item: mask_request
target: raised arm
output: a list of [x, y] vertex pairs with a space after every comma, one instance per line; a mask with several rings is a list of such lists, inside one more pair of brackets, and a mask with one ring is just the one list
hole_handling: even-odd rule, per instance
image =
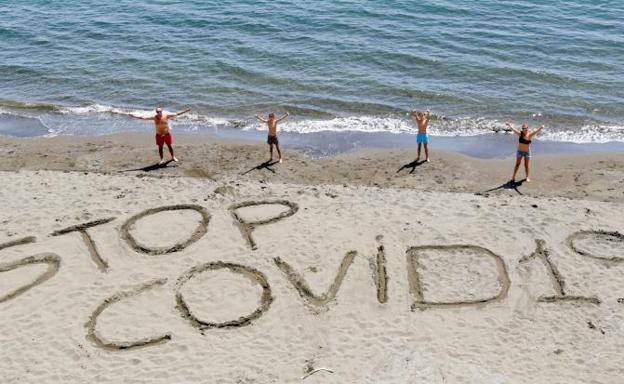
[[137, 119], [146, 120], [153, 120], [154, 118], [153, 116], [147, 117], [141, 116], [137, 116], [133, 114], [127, 114], [127, 116]]
[[256, 119], [262, 122], [267, 123], [267, 122], [268, 121], [263, 118], [259, 116], [261, 115], [256, 115], [256, 117], [255, 115]]
[[509, 128], [516, 134], [519, 135], [521, 134], [521, 132], [515, 129], [511, 124], [512, 123], [507, 122], [506, 125]]
[[281, 118], [277, 119], [277, 122], [280, 122], [287, 118], [289, 115], [288, 111], [287, 113], [286, 111], [285, 116], [284, 114]]
[[531, 136], [533, 136], [540, 132], [544, 127], [544, 125], [542, 125], [539, 127], [531, 133]]
[[421, 121], [418, 117], [418, 111], [414, 110], [413, 110], [409, 112], [411, 113], [410, 114], [414, 120], [418, 123]]
[[431, 115], [429, 110], [427, 110], [425, 115], [426, 123], [429, 123], [430, 119], [430, 117]]
[[170, 114], [167, 115], [167, 118], [174, 118], [178, 116], [188, 112], [192, 110], [189, 108], [183, 110], [182, 111]]

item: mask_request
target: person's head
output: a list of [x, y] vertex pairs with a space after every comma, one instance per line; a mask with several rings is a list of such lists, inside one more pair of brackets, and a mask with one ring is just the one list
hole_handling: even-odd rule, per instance
[[416, 111], [416, 116], [418, 119], [422, 119], [424, 116], [423, 112], [419, 111], [417, 113]]
[[161, 117], [162, 115], [162, 109], [161, 107], [157, 107], [155, 110], [156, 115], [157, 117]]
[[268, 117], [269, 119], [273, 119], [275, 118], [275, 114], [273, 113], [269, 113]]
[[523, 133], [526, 133], [528, 131], [528, 127], [529, 128], [527, 123], [525, 123], [527, 122], [523, 123], [522, 128], [521, 128]]

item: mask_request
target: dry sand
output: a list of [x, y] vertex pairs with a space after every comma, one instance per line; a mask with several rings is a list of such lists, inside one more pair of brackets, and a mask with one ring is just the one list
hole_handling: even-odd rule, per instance
[[195, 383], [619, 383], [624, 375], [620, 354], [624, 345], [624, 155], [556, 158], [535, 157], [534, 183], [484, 192], [505, 183], [512, 161], [481, 161], [453, 154], [433, 154], [433, 163], [396, 171], [414, 158], [408, 152], [361, 152], [317, 160], [287, 150], [285, 163], [252, 170], [266, 155], [264, 145], [180, 136], [177, 148], [181, 163], [147, 171], [123, 171], [153, 164], [155, 152], [147, 136], [116, 136], [96, 138], [0, 139], [1, 199], [6, 203], [0, 215], [0, 370], [3, 383], [118, 383], [122, 382]]

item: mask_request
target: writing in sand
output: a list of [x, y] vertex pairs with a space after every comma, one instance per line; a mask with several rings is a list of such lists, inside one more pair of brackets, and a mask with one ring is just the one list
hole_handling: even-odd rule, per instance
[[[470, 244], [437, 244], [413, 246], [401, 245], [405, 255], [397, 255], [405, 260], [405, 272], [412, 301], [409, 310], [414, 311], [476, 306], [483, 307], [506, 299], [511, 283], [506, 263], [501, 256], [484, 247]], [[220, 260], [196, 265], [177, 277], [174, 288], [176, 310], [189, 324], [203, 333], [210, 329], [235, 329], [255, 322], [268, 312], [275, 297], [266, 274], [252, 266]], [[203, 237], [209, 230], [211, 215], [206, 208], [192, 203], [151, 208], [133, 215], [114, 228], [117, 217], [107, 217], [71, 226], [51, 233], [51, 237], [78, 235], [88, 250], [89, 256], [99, 272], [105, 274], [113, 267], [100, 253], [101, 244], [97, 244], [90, 234], [91, 228], [109, 226], [112, 231], [118, 229], [123, 242], [137, 253], [156, 256], [182, 252]], [[217, 321], [200, 318], [185, 297], [182, 288], [198, 276], [216, 271], [230, 273], [234, 277], [250, 280], [259, 295], [256, 308], [250, 313], [243, 313], [229, 320]], [[316, 293], [302, 273], [281, 257], [273, 257], [273, 264], [304, 304], [312, 311], [324, 310], [335, 299], [350, 268], [356, 258], [363, 257], [369, 261], [376, 300], [382, 306], [387, 305], [389, 296], [386, 260], [387, 256], [382, 233], [376, 238], [378, 246], [368, 255], [359, 256], [357, 251], [347, 249], [328, 289], [322, 294]], [[428, 298], [428, 291], [424, 288], [427, 272], [421, 260], [447, 256], [448, 263], [459, 263], [463, 260], [480, 260], [491, 264], [493, 272], [487, 276], [493, 289], [486, 289], [470, 299], [447, 297], [443, 300]], [[299, 210], [297, 203], [285, 200], [247, 201], [231, 205], [228, 210], [250, 253], [259, 248], [253, 233], [258, 227], [271, 225], [296, 215]], [[197, 226], [181, 240], [169, 246], [157, 246], [143, 243], [133, 233], [140, 225], [139, 220], [166, 211], [195, 211], [199, 216]], [[96, 307], [87, 321], [86, 337], [98, 347], [108, 350], [123, 350], [165, 343], [174, 337], [168, 333], [138, 340], [124, 341], [110, 341], [97, 333], [98, 317], [108, 308], [123, 300], [167, 283], [167, 278], [159, 277], [129, 289], [113, 293]], [[518, 255], [519, 264], [541, 263], [549, 276], [554, 294], [538, 297], [537, 301], [543, 303], [575, 302], [581, 305], [601, 305], [601, 299], [591, 294], [570, 296], [566, 289], [566, 280], [553, 261], [547, 243], [541, 239], [535, 239], [535, 249], [530, 255]], [[53, 251], [26, 256], [15, 261], [0, 264], [0, 274], [35, 264], [43, 264], [48, 268], [32, 281], [1, 295], [0, 304], [17, 299], [32, 289], [44, 290], [46, 281], [53, 279], [63, 265], [63, 259]], [[624, 261], [622, 257], [610, 255], [609, 249], [586, 249], [581, 245], [588, 240], [605, 244], [624, 244], [624, 235], [618, 232], [597, 230], [571, 233], [565, 241], [571, 251], [599, 263], [618, 263]], [[278, 213], [252, 220], [240, 213], [245, 208], [276, 206], [283, 208]], [[37, 242], [36, 236], [28, 236], [0, 245], [0, 251]]]

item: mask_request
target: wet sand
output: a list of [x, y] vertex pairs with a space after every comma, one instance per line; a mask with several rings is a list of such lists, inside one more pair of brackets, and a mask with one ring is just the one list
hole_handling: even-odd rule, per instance
[[[534, 156], [532, 160], [532, 182], [519, 185], [508, 184], [514, 164], [514, 159], [479, 159], [455, 153], [437, 151], [432, 147], [431, 163], [415, 162], [415, 150], [362, 150], [321, 158], [306, 156], [285, 146], [284, 151], [285, 162], [281, 164], [269, 164], [267, 145], [254, 141], [226, 140], [204, 135], [177, 135], [175, 145], [176, 156], [182, 161], [157, 167], [157, 152], [151, 135], [126, 134], [97, 137], [68, 137], [21, 139], [0, 138], [0, 170], [52, 170], [139, 174], [152, 177], [196, 177], [214, 180], [232, 180], [308, 184], [347, 184], [373, 186], [387, 188], [406, 188], [422, 191], [432, 191], [562, 197], [606, 201], [624, 202], [624, 154], [554, 155]], [[520, 181], [525, 177], [522, 165], [516, 180]]]

